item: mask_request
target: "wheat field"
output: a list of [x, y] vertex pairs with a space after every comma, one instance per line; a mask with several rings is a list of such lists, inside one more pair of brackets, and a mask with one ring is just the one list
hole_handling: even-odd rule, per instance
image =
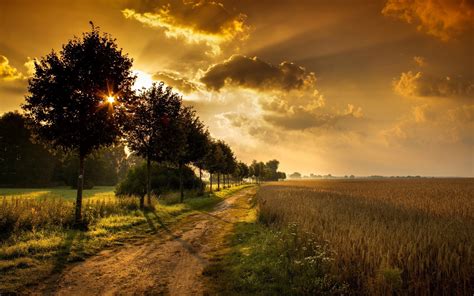
[[298, 229], [298, 234], [308, 239], [314, 239], [328, 247], [333, 253], [332, 271], [340, 280], [346, 282], [350, 288], [358, 293], [377, 295], [383, 294], [450, 295], [471, 295], [474, 291], [474, 179], [357, 179], [355, 180], [328, 180], [294, 181], [265, 184], [258, 193], [260, 221], [272, 226], [279, 227], [296, 224]]

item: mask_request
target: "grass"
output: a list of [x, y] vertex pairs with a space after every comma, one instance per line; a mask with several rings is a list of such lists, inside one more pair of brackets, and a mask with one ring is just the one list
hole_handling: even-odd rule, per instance
[[291, 224], [281, 228], [270, 227], [258, 222], [258, 212], [253, 199], [250, 203], [255, 205], [240, 222], [236, 224], [230, 236], [226, 247], [217, 251], [210, 265], [205, 269], [204, 273], [209, 279], [210, 290], [208, 294], [231, 295], [328, 295], [345, 294], [348, 286], [339, 282], [329, 272], [333, 254], [324, 246], [315, 241], [307, 240], [299, 233], [296, 225]]
[[259, 214], [260, 223], [272, 229], [285, 229], [290, 224], [297, 228], [302, 240], [313, 240], [327, 247], [333, 259], [330, 265], [329, 272], [341, 282], [347, 283], [350, 291], [357, 294], [385, 295], [390, 294], [447, 294], [466, 295], [471, 294], [474, 288], [474, 180], [470, 179], [422, 179], [418, 180], [334, 180], [298, 181], [268, 184], [262, 187], [258, 194]]
[[[54, 195], [34, 196], [39, 191], [27, 190], [14, 190], [8, 191], [14, 196], [3, 197], [0, 201], [0, 225], [3, 234], [0, 243], [0, 292], [14, 292], [28, 285], [40, 282], [49, 275], [59, 272], [70, 262], [81, 260], [105, 248], [123, 244], [129, 241], [139, 240], [157, 229], [151, 229], [149, 223], [156, 224], [168, 225], [184, 218], [198, 211], [206, 211], [212, 209], [216, 204], [235, 192], [249, 185], [244, 185], [225, 189], [205, 197], [186, 198], [183, 204], [177, 203], [176, 194], [164, 197], [157, 202], [155, 198], [152, 205], [148, 210], [155, 213], [152, 215], [138, 209], [138, 198], [130, 198], [115, 197], [111, 188], [102, 188], [88, 194], [84, 204], [84, 219], [88, 221], [89, 227], [87, 231], [80, 231], [71, 229], [73, 214], [73, 203], [70, 199], [70, 193], [64, 189], [58, 189]], [[62, 198], [57, 197], [62, 194]]]
[[[76, 190], [69, 187], [56, 187], [52, 188], [40, 188], [42, 189], [34, 188], [0, 188], [0, 197], [10, 197], [33, 198], [60, 198], [68, 200], [75, 200], [77, 192]], [[92, 189], [87, 189], [83, 191], [83, 198], [114, 196], [114, 187], [110, 186], [97, 186]]]

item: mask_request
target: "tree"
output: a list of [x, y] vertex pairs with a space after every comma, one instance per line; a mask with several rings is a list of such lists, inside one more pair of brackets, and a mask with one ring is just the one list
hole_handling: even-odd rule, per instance
[[284, 172], [279, 172], [281, 171], [277, 172], [277, 174], [278, 180], [282, 180], [286, 179], [286, 173]]
[[27, 117], [31, 120], [33, 129], [38, 138], [49, 143], [55, 148], [77, 153], [79, 160], [79, 171], [75, 217], [76, 226], [81, 223], [82, 196], [84, 173], [84, 160], [93, 150], [115, 143], [120, 133], [120, 124], [123, 119], [124, 104], [128, 102], [132, 96], [132, 88], [135, 78], [131, 73], [132, 60], [117, 47], [116, 40], [107, 34], [101, 34], [98, 28], [91, 23], [92, 27], [91, 31], [83, 34], [82, 38], [75, 38], [64, 45], [59, 53], [53, 51], [35, 64], [35, 73], [29, 81], [28, 89], [29, 93], [26, 97], [26, 103], [22, 106]]
[[233, 174], [234, 178], [238, 180], [239, 183], [241, 183], [243, 179], [248, 177], [249, 171], [249, 170], [248, 166], [244, 163], [239, 161], [237, 164]]
[[[217, 143], [219, 142], [211, 141], [208, 152], [206, 156], [204, 161], [206, 170], [209, 172], [210, 176], [210, 192], [214, 191], [213, 190], [212, 185], [213, 187], [213, 174], [219, 171], [221, 168], [224, 157], [224, 155], [221, 146]], [[218, 184], [218, 190], [219, 188], [219, 182]]]
[[221, 142], [222, 148], [224, 155], [224, 159], [223, 168], [222, 172], [223, 172], [225, 177], [224, 182], [224, 188], [225, 186], [225, 181], [227, 178], [227, 184], [228, 188], [230, 185], [229, 181], [230, 177], [230, 173], [231, 174], [236, 170], [237, 164], [235, 157], [229, 145], [223, 142]]
[[295, 172], [291, 174], [290, 174], [289, 178], [294, 179], [299, 179], [301, 178], [301, 174], [299, 172]]
[[[126, 158], [127, 160], [123, 145], [115, 145], [97, 150], [88, 155], [84, 161], [84, 183], [83, 187], [86, 189], [91, 188], [96, 185], [109, 186], [116, 185], [119, 180], [119, 176], [120, 170], [127, 169]], [[77, 188], [78, 166], [74, 153], [68, 153], [61, 156], [61, 165], [55, 176], [65, 184], [74, 188]]]
[[[171, 191], [178, 190], [182, 184], [186, 189], [190, 189], [196, 186], [200, 186], [199, 183], [201, 182], [190, 168], [185, 167], [182, 172], [175, 168], [153, 162], [151, 166], [151, 178], [150, 183], [153, 191], [158, 194]], [[147, 169], [147, 165], [144, 161], [143, 163], [129, 170], [126, 177], [118, 184], [115, 192], [117, 196], [139, 196], [141, 200], [144, 198], [147, 192], [147, 182], [146, 175], [148, 174]]]
[[191, 107], [183, 107], [180, 112], [179, 119], [181, 124], [180, 129], [179, 136], [181, 140], [180, 144], [174, 150], [174, 155], [170, 157], [174, 158], [174, 163], [178, 164], [178, 168], [180, 173], [180, 202], [184, 202], [183, 174], [182, 176], [183, 169], [186, 165], [200, 160], [205, 156], [208, 151], [209, 146], [209, 135], [204, 125]]
[[[180, 114], [182, 107], [182, 100], [180, 96], [173, 92], [171, 88], [165, 88], [163, 83], [158, 84], [154, 83], [149, 89], [142, 89], [136, 97], [130, 109], [127, 113], [127, 117], [123, 124], [123, 129], [128, 147], [137, 155], [145, 159], [147, 168], [146, 178], [146, 193], [149, 204], [151, 200], [151, 161], [157, 162], [170, 160], [170, 156], [182, 141], [181, 137], [181, 131]], [[140, 197], [140, 207], [144, 209], [144, 196]]]
[[59, 162], [56, 157], [40, 144], [31, 141], [31, 133], [27, 126], [27, 120], [24, 116], [17, 112], [8, 112], [0, 117], [0, 186], [7, 187], [26, 187], [49, 186], [53, 183], [54, 172]]
[[232, 151], [228, 145], [224, 142], [225, 141], [220, 140], [216, 142], [216, 144], [221, 152], [222, 153], [217, 156], [221, 156], [220, 157], [216, 159], [215, 167], [218, 175], [218, 190], [220, 190], [220, 178], [221, 174], [223, 174], [224, 182], [224, 188], [225, 186], [225, 175], [232, 172], [234, 168], [235, 164], [235, 159]]
[[276, 181], [279, 179], [278, 176], [278, 171], [279, 161], [275, 159], [274, 159], [265, 163], [263, 171], [263, 179], [267, 181]]
[[249, 166], [242, 162], [239, 163], [241, 173], [240, 178], [241, 178], [240, 181], [242, 181], [244, 179], [249, 177], [250, 175], [250, 171]]
[[204, 192], [205, 186], [204, 182], [202, 182], [202, 170], [204, 170], [206, 166], [206, 158], [209, 152], [212, 142], [211, 138], [208, 131], [207, 130], [200, 136], [206, 136], [201, 138], [202, 142], [202, 146], [198, 146], [204, 152], [205, 150], [205, 153], [201, 155], [198, 159], [194, 160], [193, 165], [198, 168], [199, 172], [199, 178], [201, 182], [201, 186], [198, 194], [203, 196]]

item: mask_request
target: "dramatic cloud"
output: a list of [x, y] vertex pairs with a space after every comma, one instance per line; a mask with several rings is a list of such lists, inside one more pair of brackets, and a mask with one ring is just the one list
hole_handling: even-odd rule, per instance
[[6, 81], [11, 81], [21, 79], [23, 79], [23, 75], [15, 68], [10, 65], [8, 60], [6, 56], [0, 55], [0, 79]]
[[212, 47], [213, 53], [220, 53], [220, 44], [236, 39], [241, 39], [247, 37], [248, 26], [245, 23], [245, 16], [242, 14], [234, 13], [226, 9], [223, 4], [211, 1], [186, 1], [177, 1], [158, 7], [152, 12], [147, 12], [141, 13], [131, 9], [124, 9], [122, 12], [125, 18], [136, 20], [145, 25], [164, 29], [167, 36], [175, 38], [183, 38], [190, 43], [198, 43], [203, 42]]
[[332, 113], [324, 108], [320, 108], [312, 110], [309, 110], [303, 107], [292, 108], [285, 113], [282, 112], [278, 113], [269, 113], [264, 115], [263, 118], [268, 122], [277, 127], [289, 130], [303, 130], [313, 128], [320, 128], [331, 129], [336, 128], [337, 125], [343, 121], [348, 120], [359, 119], [363, 117], [361, 108], [355, 108], [353, 105], [349, 104], [346, 110], [339, 112]]
[[183, 93], [188, 94], [193, 92], [198, 91], [198, 86], [194, 83], [185, 78], [179, 76], [178, 74], [170, 72], [157, 72], [152, 76], [153, 80], [161, 81]]
[[443, 77], [417, 72], [408, 71], [401, 74], [400, 78], [396, 79], [393, 84], [395, 90], [398, 94], [409, 97], [449, 97], [474, 98], [474, 82], [465, 80], [461, 77], [453, 77], [447, 76]]
[[316, 79], [315, 74], [302, 67], [289, 62], [283, 62], [278, 65], [272, 65], [256, 57], [251, 58], [241, 55], [233, 55], [228, 60], [211, 66], [204, 74], [201, 80], [208, 88], [215, 90], [219, 90], [226, 85], [233, 85], [262, 90], [276, 89], [289, 91], [290, 90], [308, 88], [314, 88]]
[[33, 76], [35, 72], [35, 62], [37, 61], [36, 59], [32, 59], [29, 57], [27, 57], [27, 61], [24, 64], [24, 65], [26, 69], [26, 75], [29, 77]]
[[444, 41], [447, 41], [462, 32], [468, 28], [472, 28], [474, 24], [474, 3], [470, 0], [413, 0], [409, 1], [405, 0], [388, 0], [382, 11], [384, 15], [398, 18], [408, 23], [417, 25], [417, 29], [428, 34], [436, 37]]

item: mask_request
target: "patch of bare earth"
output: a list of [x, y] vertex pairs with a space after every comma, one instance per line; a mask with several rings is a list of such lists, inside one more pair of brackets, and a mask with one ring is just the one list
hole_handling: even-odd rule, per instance
[[155, 225], [156, 233], [149, 239], [139, 245], [127, 245], [119, 249], [104, 251], [95, 256], [67, 268], [51, 282], [36, 290], [32, 294], [69, 295], [205, 295], [205, 279], [202, 274], [204, 269], [212, 259], [213, 253], [220, 249], [225, 243], [225, 237], [232, 231], [234, 223], [246, 218], [250, 207], [249, 200], [255, 193], [256, 187], [241, 190], [217, 205], [214, 211], [198, 213], [188, 217], [170, 229], [165, 226]]

